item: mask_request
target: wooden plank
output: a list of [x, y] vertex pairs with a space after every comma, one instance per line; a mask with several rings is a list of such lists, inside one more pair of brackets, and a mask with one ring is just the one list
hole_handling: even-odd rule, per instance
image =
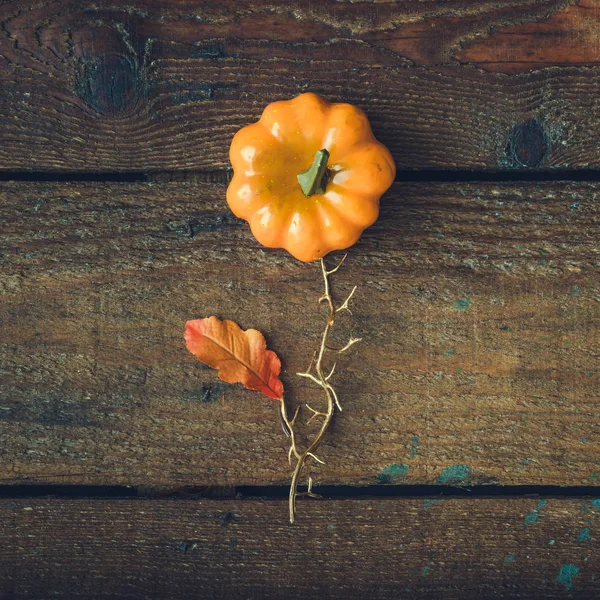
[[600, 31], [597, 12], [599, 4], [597, 0], [581, 0], [575, 5], [555, 13], [543, 21], [522, 23], [494, 30], [489, 36], [473, 40], [456, 53], [456, 58], [462, 62], [471, 62], [489, 71], [508, 73], [515, 73], [552, 66], [586, 65], [595, 67], [600, 59], [596, 50]]
[[332, 100], [356, 103], [367, 111], [378, 137], [391, 148], [399, 169], [534, 169], [599, 167], [597, 102], [600, 92], [596, 52], [599, 20], [595, 0], [577, 3], [565, 0], [498, 0], [468, 4], [458, 0], [427, 2], [294, 2], [205, 2], [137, 0], [126, 3], [70, 0], [30, 2], [18, 0], [0, 6], [0, 169], [26, 171], [146, 171], [221, 169], [228, 167], [227, 148], [235, 130], [257, 119], [266, 104], [310, 89]]
[[0, 500], [0, 597], [15, 599], [37, 597], [68, 598], [292, 598], [433, 598], [456, 599], [489, 597], [511, 599], [598, 598], [600, 577], [599, 526], [600, 500], [523, 498], [517, 499], [399, 499], [357, 501], [347, 500], [301, 503], [301, 519], [293, 527], [286, 523], [286, 501], [82, 500]]
[[[306, 368], [324, 323], [325, 309], [316, 304], [322, 287], [317, 266], [299, 263], [283, 251], [260, 248], [243, 223], [232, 216], [224, 202], [224, 185], [187, 182], [163, 183], [1, 183], [2, 229], [0, 256], [0, 440], [3, 450], [0, 477], [4, 482], [184, 485], [286, 484], [289, 477], [286, 440], [278, 424], [274, 401], [222, 382], [185, 350], [182, 333], [186, 320], [215, 314], [264, 331], [270, 346], [282, 356], [287, 397], [292, 405], [323, 402], [317, 389], [293, 374]], [[383, 200], [381, 218], [351, 251], [347, 263], [334, 280], [334, 294], [340, 298], [358, 284], [353, 315], [339, 320], [334, 341], [343, 344], [351, 332], [365, 340], [341, 360], [335, 381], [343, 405], [320, 455], [327, 463], [313, 470], [318, 482], [340, 484], [412, 483], [594, 485], [600, 472], [599, 373], [600, 309], [597, 183], [395, 184]], [[303, 434], [314, 433], [315, 422]]]

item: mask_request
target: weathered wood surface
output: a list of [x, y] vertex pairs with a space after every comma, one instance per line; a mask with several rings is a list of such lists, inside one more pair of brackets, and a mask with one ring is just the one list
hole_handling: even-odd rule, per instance
[[599, 168], [598, 119], [600, 88], [597, 53], [600, 19], [596, 1], [518, 0], [423, 2], [290, 2], [276, 1], [163, 2], [134, 0], [126, 3], [71, 0], [30, 2], [17, 0], [0, 5], [0, 169], [30, 171], [148, 171], [222, 169], [228, 167], [227, 148], [236, 129], [257, 119], [266, 104], [310, 89], [334, 101], [350, 101], [366, 109], [377, 135], [390, 147], [400, 169], [498, 169]]
[[470, 598], [542, 599], [559, 598], [598, 599], [600, 580], [599, 526], [600, 500], [523, 498], [519, 499], [420, 499], [302, 502], [300, 522], [291, 527], [285, 520], [285, 501], [83, 500], [0, 500], [0, 598], [165, 598], [373, 598], [378, 599], [443, 598], [448, 600]]
[[[1, 184], [0, 315], [0, 479], [6, 483], [28, 482], [153, 485], [213, 485], [284, 484], [289, 480], [285, 439], [276, 418], [276, 404], [259, 394], [224, 384], [185, 350], [182, 334], [185, 320], [215, 314], [264, 331], [270, 346], [282, 356], [287, 396], [292, 404], [321, 402], [319, 391], [293, 373], [305, 369], [323, 325], [326, 309], [317, 305], [321, 284], [317, 266], [301, 264], [282, 251], [261, 249], [242, 222], [233, 217], [224, 203], [225, 185], [188, 182], [156, 183], [6, 183]], [[365, 340], [341, 361], [335, 381], [344, 407], [320, 452], [326, 464], [313, 470], [318, 482], [344, 484], [406, 483], [594, 485], [600, 472], [599, 371], [600, 309], [597, 183], [415, 184], [399, 183], [383, 198], [381, 219], [364, 235], [333, 282], [339, 299], [358, 284], [353, 316], [340, 320], [337, 339], [342, 344], [351, 332]]]
[[489, 35], [482, 35], [461, 46], [455, 56], [459, 61], [476, 64], [486, 70], [507, 73], [515, 73], [552, 66], [597, 66], [600, 59], [598, 48], [600, 25], [598, 10], [600, 3], [596, 0], [582, 0], [565, 9], [557, 11], [543, 19], [523, 22], [510, 26], [498, 28], [495, 23], [491, 24]]

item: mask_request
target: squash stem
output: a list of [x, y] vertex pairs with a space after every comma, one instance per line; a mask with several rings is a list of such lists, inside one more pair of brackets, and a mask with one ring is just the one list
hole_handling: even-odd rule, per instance
[[327, 149], [322, 149], [317, 151], [315, 157], [311, 166], [296, 176], [303, 192], [306, 196], [310, 196], [314, 194], [321, 194], [325, 193], [326, 186], [329, 179], [329, 175], [327, 167], [327, 163], [330, 155]]

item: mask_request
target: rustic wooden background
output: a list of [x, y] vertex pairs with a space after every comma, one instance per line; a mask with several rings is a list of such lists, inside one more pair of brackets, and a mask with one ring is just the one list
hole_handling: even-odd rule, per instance
[[[596, 0], [406, 0], [397, 2], [132, 0], [124, 3], [95, 0], [0, 0], [0, 600], [23, 598], [600, 598], [600, 277], [600, 3]], [[353, 315], [340, 320], [340, 340], [352, 332], [365, 340], [344, 359], [336, 383], [344, 406], [320, 453], [326, 464], [312, 471], [325, 499], [299, 502], [298, 523], [288, 525], [285, 493], [290, 471], [273, 401], [224, 383], [185, 351], [182, 334], [185, 320], [214, 314], [263, 331], [284, 362], [283, 378], [291, 404], [320, 403], [319, 392], [293, 374], [306, 367], [323, 323], [318, 270], [279, 251], [263, 249], [225, 206], [229, 142], [236, 129], [257, 119], [266, 104], [309, 90], [363, 107], [398, 164], [398, 179], [382, 200], [381, 217], [353, 249], [334, 282], [338, 298], [358, 284]]]

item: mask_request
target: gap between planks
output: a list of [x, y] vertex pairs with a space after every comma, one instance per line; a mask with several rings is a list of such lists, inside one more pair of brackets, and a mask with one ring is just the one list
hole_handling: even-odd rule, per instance
[[[113, 173], [109, 172], [50, 172], [0, 171], [0, 181], [29, 182], [111, 182], [115, 183], [166, 182], [186, 182], [226, 184], [231, 180], [231, 169], [208, 171], [140, 172]], [[549, 172], [532, 170], [522, 171], [434, 170], [427, 169], [423, 170], [397, 170], [395, 182], [446, 182], [450, 183], [473, 182], [561, 182], [600, 182], [600, 169], [558, 169]]]
[[[255, 499], [276, 500], [287, 498], [289, 491], [289, 486], [229, 486], [173, 487], [147, 485], [129, 486], [53, 485], [0, 485], [0, 498], [40, 498], [51, 497], [67, 499], [80, 499], [165, 498], [174, 499], [251, 500]], [[545, 498], [596, 498], [600, 492], [599, 488], [595, 486], [521, 485], [478, 485], [466, 487], [431, 485], [372, 485], [368, 486], [326, 485], [313, 488], [322, 500], [352, 500], [376, 498], [393, 500], [400, 498], [414, 499], [435, 498], [465, 498], [478, 499], [501, 498], [505, 499], [534, 497]]]

